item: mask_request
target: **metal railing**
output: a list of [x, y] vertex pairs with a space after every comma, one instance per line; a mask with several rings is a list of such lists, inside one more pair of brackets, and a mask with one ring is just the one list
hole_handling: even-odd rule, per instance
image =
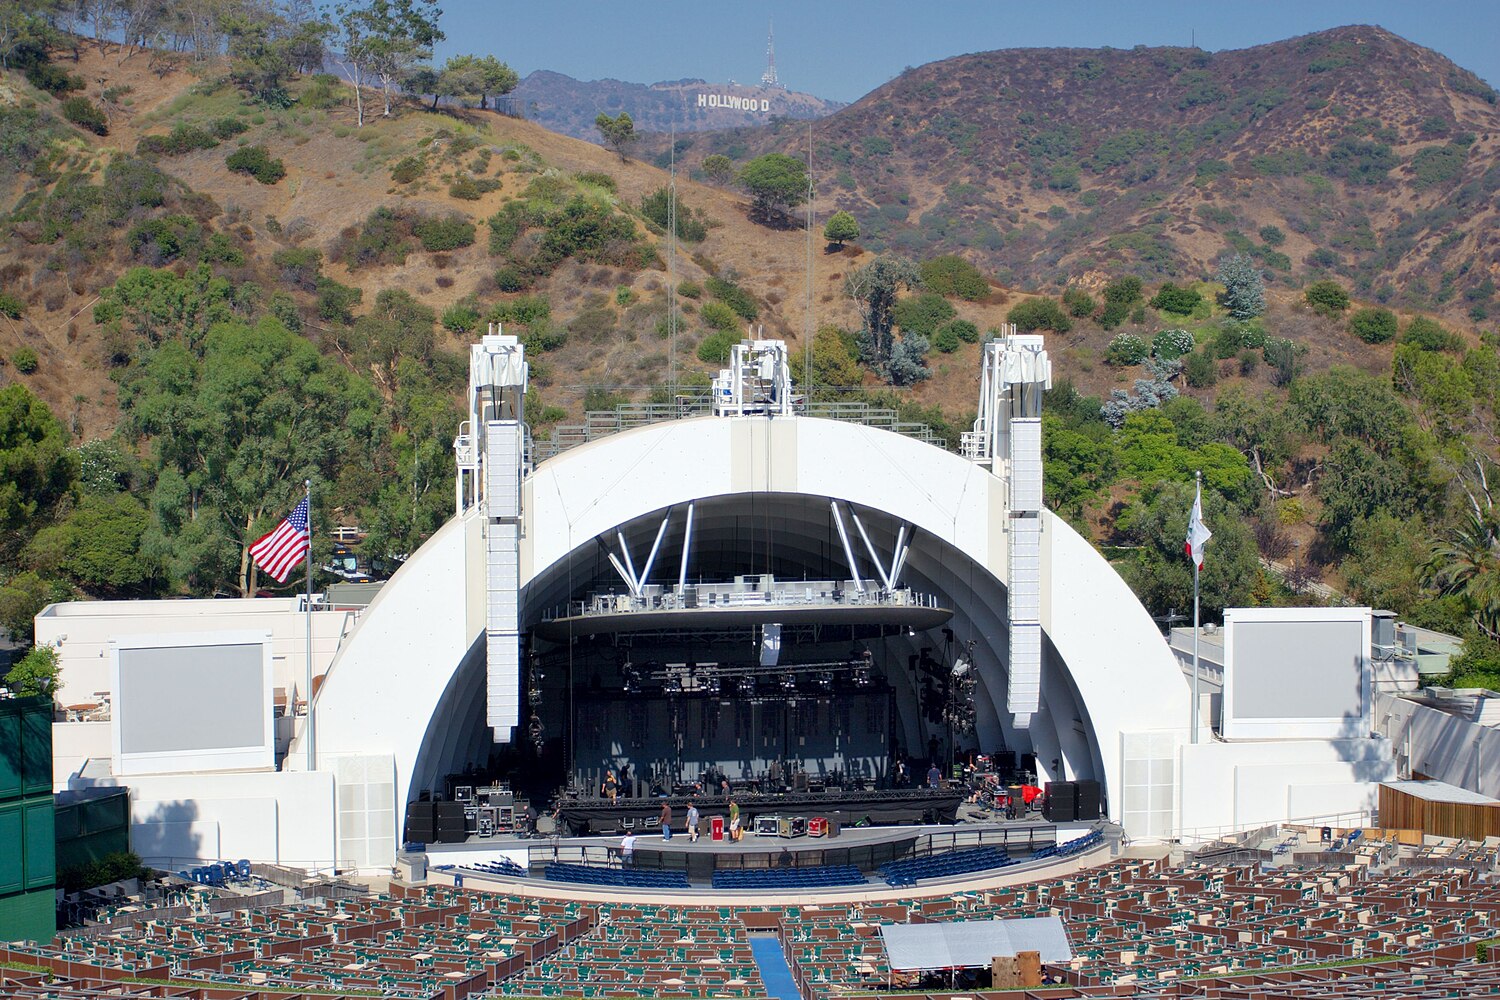
[[749, 590], [737, 584], [706, 584], [690, 585], [680, 591], [674, 588], [649, 587], [640, 598], [625, 594], [592, 594], [587, 600], [572, 601], [551, 611], [543, 620], [657, 611], [729, 609], [774, 605], [780, 607], [824, 607], [843, 606], [938, 609], [940, 605], [937, 595], [901, 588], [890, 590], [884, 588], [856, 591], [852, 585], [837, 587], [830, 581], [810, 583], [791, 582], [761, 590]]
[[[714, 413], [710, 389], [685, 389], [674, 402], [624, 403], [611, 410], [586, 412], [582, 423], [556, 425], [547, 440], [537, 441], [530, 449], [533, 463], [538, 464], [567, 450], [620, 432], [667, 421], [707, 416]], [[800, 404], [796, 412], [800, 415], [851, 423], [886, 430], [946, 449], [946, 442], [926, 424], [902, 420], [898, 411], [861, 402], [821, 401]]]

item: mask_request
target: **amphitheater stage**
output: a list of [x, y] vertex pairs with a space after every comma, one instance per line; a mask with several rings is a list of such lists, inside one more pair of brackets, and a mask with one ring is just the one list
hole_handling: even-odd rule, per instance
[[[1053, 824], [1036, 819], [1001, 822], [844, 828], [837, 837], [804, 837], [757, 836], [748, 832], [740, 842], [714, 841], [706, 835], [693, 842], [679, 831], [667, 842], [657, 832], [638, 834], [634, 848], [634, 865], [638, 868], [687, 871], [690, 877], [708, 878], [714, 870], [850, 864], [869, 872], [888, 862], [912, 856], [980, 846], [996, 847], [1020, 856], [1088, 832], [1094, 823]], [[550, 838], [471, 838], [465, 843], [427, 845], [430, 866], [462, 866], [505, 859], [537, 872], [552, 860], [575, 864], [608, 865], [619, 863], [620, 837], [612, 836]]]

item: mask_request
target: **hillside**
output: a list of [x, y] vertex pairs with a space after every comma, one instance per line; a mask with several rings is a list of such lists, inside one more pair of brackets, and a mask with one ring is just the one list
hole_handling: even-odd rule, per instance
[[[1184, 48], [1003, 50], [956, 57], [910, 70], [817, 125], [814, 156], [821, 210], [848, 209], [859, 218], [864, 246], [921, 256], [958, 251], [1007, 284], [1058, 287], [1083, 270], [1127, 270], [1148, 277], [1196, 276], [1231, 249], [1257, 254], [1279, 283], [1295, 286], [1314, 276], [1342, 277], [1364, 296], [1457, 315], [1491, 308], [1500, 242], [1495, 227], [1500, 180], [1500, 112], [1492, 88], [1445, 58], [1377, 27], [1349, 27], [1242, 50], [1214, 53]], [[681, 158], [692, 167], [714, 152], [741, 159], [771, 150], [805, 156], [806, 129], [774, 124], [699, 137]]]
[[[451, 513], [453, 429], [461, 418], [466, 345], [492, 321], [524, 338], [534, 370], [527, 415], [535, 434], [626, 399], [666, 398], [668, 280], [679, 287], [678, 365], [685, 383], [703, 385], [748, 325], [786, 339], [800, 360], [810, 326], [814, 396], [895, 406], [953, 440], [972, 417], [980, 341], [1003, 321], [1047, 328], [1057, 381], [1046, 416], [1047, 502], [1109, 550], [1153, 612], [1183, 606], [1183, 485], [1202, 468], [1216, 555], [1205, 575], [1205, 608], [1298, 600], [1312, 578], [1436, 627], [1476, 633], [1481, 613], [1419, 569], [1493, 478], [1500, 409], [1500, 351], [1475, 326], [1375, 311], [1373, 328], [1353, 322], [1376, 304], [1347, 280], [1316, 304], [1282, 280], [1246, 320], [1232, 318], [1208, 267], [1185, 263], [1180, 287], [1126, 280], [1127, 262], [1080, 259], [1063, 302], [921, 252], [927, 287], [909, 284], [891, 310], [901, 345], [919, 364], [893, 387], [894, 367], [861, 356], [862, 309], [846, 292], [846, 278], [876, 261], [884, 230], [847, 247], [816, 246], [808, 317], [805, 233], [755, 224], [744, 193], [678, 176], [681, 249], [668, 275], [663, 170], [513, 117], [402, 100], [358, 126], [349, 86], [326, 75], [289, 78], [286, 107], [249, 97], [221, 68], [165, 53], [129, 56], [108, 45], [57, 49], [50, 75], [0, 74], [0, 204], [0, 462], [25, 471], [22, 494], [1, 492], [0, 627], [24, 630], [34, 608], [61, 595], [256, 592], [243, 547], [282, 513], [294, 485], [313, 478], [324, 523], [360, 524], [369, 554], [399, 560]], [[35, 88], [61, 75], [78, 81], [56, 96]], [[1287, 565], [1285, 584], [1259, 558]], [[692, 151], [723, 139], [686, 136]]]
[[641, 85], [610, 79], [583, 81], [560, 73], [538, 70], [525, 77], [511, 97], [517, 113], [556, 132], [593, 142], [601, 141], [594, 121], [601, 112], [612, 116], [628, 111], [639, 132], [690, 133], [764, 123], [779, 118], [802, 120], [823, 118], [846, 105], [780, 87], [709, 82], [697, 78]]

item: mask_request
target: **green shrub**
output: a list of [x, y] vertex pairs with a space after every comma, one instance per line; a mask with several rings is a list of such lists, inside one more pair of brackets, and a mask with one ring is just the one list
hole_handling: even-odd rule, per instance
[[977, 301], [989, 296], [989, 285], [977, 268], [964, 258], [954, 255], [945, 255], [922, 262], [919, 266], [920, 274], [927, 289], [942, 296], [952, 297], [956, 296], [969, 301]]
[[1350, 306], [1350, 299], [1346, 290], [1336, 282], [1331, 280], [1320, 280], [1307, 286], [1304, 292], [1304, 300], [1319, 314], [1330, 317], [1338, 317]]
[[321, 273], [322, 251], [311, 247], [298, 247], [279, 250], [272, 255], [272, 262], [280, 271], [281, 280], [285, 283], [299, 289], [310, 292], [316, 291]]
[[331, 279], [325, 277], [317, 279], [317, 312], [323, 320], [347, 323], [353, 322], [353, 308], [362, 301], [363, 291], [358, 288], [343, 285]]
[[195, 125], [179, 124], [165, 135], [153, 135], [144, 137], [138, 142], [137, 153], [143, 155], [162, 155], [173, 156], [216, 147], [220, 142], [211, 131]]
[[313, 109], [328, 109], [342, 103], [342, 85], [338, 78], [331, 74], [319, 73], [313, 75], [297, 100], [298, 105]]
[[1187, 316], [1192, 314], [1203, 301], [1201, 293], [1195, 289], [1177, 286], [1170, 282], [1165, 282], [1150, 302], [1151, 307], [1174, 315]]
[[424, 175], [426, 167], [425, 159], [418, 156], [407, 156], [398, 161], [392, 168], [391, 175], [394, 182], [400, 184], [407, 184], [419, 179]]
[[497, 323], [510, 322], [531, 326], [550, 318], [550, 301], [545, 295], [526, 295], [510, 301], [499, 303], [490, 310], [488, 321]]
[[175, 214], [141, 222], [132, 227], [127, 234], [127, 244], [135, 256], [148, 258], [150, 263], [157, 264], [176, 260], [198, 249], [202, 241], [202, 228], [193, 218], [183, 215]]
[[107, 136], [109, 132], [107, 117], [104, 112], [85, 97], [75, 96], [64, 101], [61, 106], [61, 112], [66, 119], [84, 129], [100, 136]]
[[977, 326], [968, 320], [956, 319], [946, 325], [942, 330], [951, 330], [959, 340], [965, 343], [979, 343], [979, 331]]
[[525, 344], [529, 351], [539, 353], [559, 349], [567, 342], [568, 332], [565, 328], [554, 324], [549, 320], [542, 319], [528, 326]]
[[1006, 321], [1014, 325], [1022, 332], [1029, 332], [1042, 329], [1065, 333], [1071, 330], [1071, 321], [1054, 299], [1039, 297], [1019, 303], [1008, 311]]
[[1100, 325], [1106, 329], [1114, 329], [1123, 323], [1130, 315], [1132, 307], [1126, 303], [1118, 302], [1106, 302], [1098, 318]]
[[70, 92], [84, 90], [86, 83], [82, 77], [69, 74], [60, 67], [50, 62], [38, 61], [26, 70], [25, 77], [32, 86], [59, 98]]
[[208, 128], [217, 139], [226, 140], [244, 133], [250, 128], [244, 121], [235, 117], [221, 117], [211, 122]]
[[1182, 329], [1169, 329], [1158, 332], [1152, 340], [1151, 351], [1157, 357], [1170, 360], [1179, 358], [1193, 351], [1195, 344], [1192, 334]]
[[237, 150], [226, 158], [226, 165], [232, 172], [249, 175], [263, 185], [274, 185], [286, 176], [286, 171], [282, 160], [271, 157], [266, 147], [262, 145], [251, 145]]
[[[204, 243], [200, 255], [200, 260], [212, 264], [232, 266], [242, 266], [246, 260], [245, 254], [233, 241], [227, 233], [211, 233]], [[248, 288], [250, 283], [245, 283], [241, 288]]]
[[508, 266], [497, 270], [494, 276], [496, 287], [503, 292], [515, 292], [522, 291], [529, 287], [529, 283], [517, 268]]
[[1349, 328], [1354, 334], [1367, 343], [1376, 344], [1388, 341], [1398, 333], [1398, 320], [1394, 313], [1387, 309], [1370, 307], [1358, 310], [1350, 317]]
[[[664, 186], [643, 197], [641, 205], [642, 214], [662, 231], [666, 231], [669, 219], [670, 193]], [[679, 202], [677, 206], [676, 215], [677, 238], [687, 242], [700, 242], [708, 236], [707, 225]]]
[[1142, 296], [1143, 283], [1139, 277], [1131, 275], [1118, 278], [1112, 281], [1104, 288], [1103, 295], [1106, 303], [1112, 304], [1119, 303], [1128, 307], [1134, 305]]
[[475, 225], [462, 216], [455, 214], [443, 218], [426, 217], [414, 222], [412, 230], [424, 249], [430, 252], [439, 252], [450, 251], [472, 245], [475, 241]]
[[407, 217], [398, 214], [384, 205], [374, 210], [358, 229], [347, 230], [334, 245], [331, 255], [335, 260], [343, 260], [351, 270], [370, 265], [398, 265], [404, 263], [410, 248], [410, 228]]
[[[697, 349], [697, 357], [704, 362], [714, 364], [724, 364], [729, 360], [730, 350], [741, 339], [738, 334], [730, 330], [719, 330], [710, 334], [701, 341]], [[709, 303], [710, 306], [717, 303]]]
[[706, 286], [709, 294], [727, 306], [746, 321], [754, 321], [758, 316], [758, 308], [750, 294], [733, 282], [717, 276], [713, 276], [707, 279]]
[[1120, 367], [1127, 367], [1142, 364], [1150, 354], [1150, 348], [1144, 340], [1132, 334], [1119, 334], [1110, 343], [1105, 358], [1106, 363]]
[[588, 171], [575, 174], [575, 179], [580, 182], [602, 188], [613, 193], [617, 191], [617, 182], [615, 177], [607, 173], [596, 171]]
[[1080, 318], [1091, 316], [1096, 307], [1095, 299], [1080, 287], [1072, 286], [1065, 290], [1062, 295], [1062, 304], [1071, 317]]
[[1195, 388], [1205, 388], [1213, 385], [1217, 379], [1216, 367], [1214, 361], [1206, 353], [1195, 352], [1185, 357], [1184, 368], [1184, 376], [1189, 386]]
[[740, 318], [728, 305], [720, 301], [711, 301], [704, 304], [700, 314], [704, 322], [709, 326], [717, 330], [727, 332], [737, 332], [740, 324]]
[[501, 255], [509, 252], [519, 237], [527, 228], [528, 220], [525, 205], [519, 202], [511, 202], [490, 218], [488, 224], [490, 232], [489, 241], [489, 251], [491, 255]]
[[479, 312], [467, 303], [457, 303], [445, 310], [441, 318], [442, 325], [451, 332], [460, 335], [468, 334], [477, 328], [481, 318]]
[[683, 297], [695, 300], [700, 298], [703, 292], [702, 286], [697, 282], [690, 280], [684, 280], [677, 286], [677, 294]]
[[932, 337], [932, 347], [941, 353], [951, 353], [957, 350], [962, 342], [955, 331], [949, 326], [945, 326]]
[[1279, 247], [1285, 243], [1286, 235], [1284, 231], [1275, 225], [1267, 225], [1260, 228], [1258, 232], [1263, 242], [1270, 247]]
[[486, 193], [496, 190], [500, 187], [500, 181], [492, 178], [478, 179], [465, 175], [454, 180], [449, 189], [450, 196], [462, 200], [477, 201]]
[[913, 333], [930, 337], [942, 325], [953, 319], [956, 313], [952, 305], [940, 294], [929, 291], [897, 301], [893, 311], [893, 319], [904, 335]]
[[1435, 351], [1452, 350], [1461, 346], [1462, 340], [1429, 317], [1419, 316], [1410, 320], [1402, 336], [1402, 343], [1413, 345], [1424, 351]]
[[24, 313], [25, 309], [24, 303], [16, 296], [7, 292], [0, 292], [0, 315], [13, 320], [19, 320]]
[[25, 374], [31, 374], [37, 370], [39, 363], [38, 353], [30, 346], [24, 346], [15, 350], [11, 356], [11, 362], [18, 372]]

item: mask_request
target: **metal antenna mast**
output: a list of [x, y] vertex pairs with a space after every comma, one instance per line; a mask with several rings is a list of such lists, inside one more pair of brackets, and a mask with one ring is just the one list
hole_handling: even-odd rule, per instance
[[767, 51], [768, 65], [761, 79], [762, 85], [770, 87], [778, 86], [778, 82], [774, 57], [774, 20], [769, 20], [768, 25], [768, 46]]
[[814, 307], [814, 280], [813, 229], [815, 217], [815, 185], [813, 179], [813, 126], [809, 121], [807, 154], [808, 162], [808, 187], [806, 233], [806, 297], [804, 317], [804, 363], [803, 390], [805, 399], [810, 399], [812, 383], [812, 345], [815, 332], [813, 311]]
[[677, 229], [675, 179], [675, 119], [671, 128], [671, 149], [669, 155], [669, 176], [667, 216], [668, 242], [667, 320], [669, 345], [669, 390], [671, 401], [675, 404], [678, 390], [676, 347], [677, 333], [677, 317], [675, 269], [676, 234]]

